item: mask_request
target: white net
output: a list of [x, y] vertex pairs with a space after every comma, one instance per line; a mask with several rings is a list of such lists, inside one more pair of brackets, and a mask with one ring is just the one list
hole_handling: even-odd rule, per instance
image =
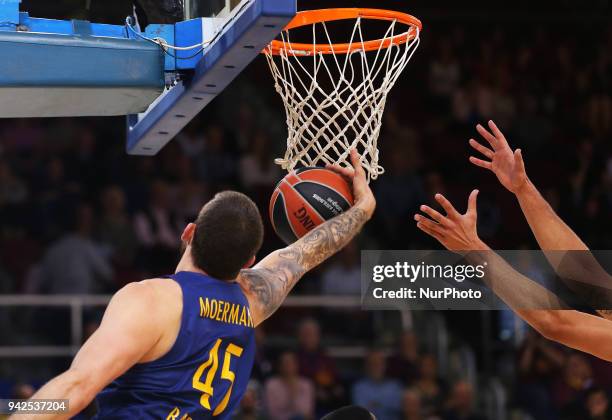
[[[385, 172], [379, 163], [378, 141], [387, 96], [419, 45], [420, 40], [418, 27], [404, 25], [395, 20], [391, 21], [377, 48], [372, 51], [366, 51], [361, 19], [359, 16], [352, 31], [347, 52], [337, 53], [325, 22], [312, 24], [312, 50], [293, 50], [289, 30], [282, 32], [279, 40], [283, 46], [276, 55], [269, 46], [265, 51], [275, 82], [275, 88], [282, 98], [286, 111], [288, 130], [287, 148], [285, 156], [275, 162], [288, 171], [300, 166], [324, 166], [328, 164], [349, 165], [349, 151], [354, 147], [362, 154], [362, 164], [368, 175], [368, 181], [376, 178]], [[317, 34], [332, 52], [327, 54], [317, 48]]]

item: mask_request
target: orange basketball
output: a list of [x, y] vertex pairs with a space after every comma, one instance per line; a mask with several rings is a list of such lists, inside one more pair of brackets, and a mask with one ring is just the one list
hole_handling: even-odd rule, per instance
[[351, 186], [342, 176], [333, 171], [324, 168], [314, 167], [297, 169], [290, 173], [278, 183], [272, 196], [269, 208], [270, 217], [274, 230], [285, 243], [289, 244], [294, 242], [319, 225], [331, 219], [349, 209], [354, 203]]

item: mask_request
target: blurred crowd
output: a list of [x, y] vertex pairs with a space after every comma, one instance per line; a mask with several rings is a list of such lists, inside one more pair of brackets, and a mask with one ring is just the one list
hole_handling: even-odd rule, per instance
[[333, 409], [350, 403], [366, 407], [381, 420], [403, 419], [408, 420], [459, 419], [472, 420], [485, 419], [477, 414], [473, 385], [462, 379], [448, 385], [439, 375], [436, 359], [432, 354], [420, 352], [416, 335], [409, 331], [401, 334], [396, 350], [391, 352], [376, 348], [370, 349], [364, 357], [363, 367], [347, 375], [341, 374], [335, 362], [321, 346], [321, 333], [319, 323], [310, 317], [299, 322], [296, 348], [280, 352], [276, 358], [276, 368], [269, 372], [261, 366], [273, 366], [275, 363], [265, 360], [268, 356], [264, 347], [259, 349], [257, 366], [250, 384], [248, 396], [242, 402], [237, 419], [269, 418], [282, 420], [318, 418]]
[[[474, 27], [431, 24], [409, 69], [389, 98], [381, 139], [381, 161], [387, 172], [372, 185], [378, 201], [377, 213], [358, 240], [304, 280], [295, 293], [354, 296], [360, 292], [359, 249], [427, 249], [439, 246], [416, 230], [411, 218], [421, 203], [431, 203], [434, 192], [443, 192], [461, 207], [473, 187], [480, 188], [479, 231], [497, 249], [536, 248], [516, 203], [489, 173], [470, 167], [468, 139], [475, 136], [474, 124], [494, 118], [513, 146], [523, 148], [528, 173], [555, 209], [593, 249], [612, 249], [612, 30], [606, 27], [570, 27], [566, 24], [478, 26]], [[177, 259], [182, 228], [195, 217], [200, 207], [218, 191], [234, 188], [249, 194], [261, 208], [267, 231], [261, 255], [281, 246], [267, 219], [267, 204], [274, 186], [283, 175], [273, 160], [284, 152], [285, 116], [262, 59], [257, 61], [156, 157], [133, 157], [125, 154], [123, 119], [75, 118], [40, 120], [0, 120], [0, 294], [110, 294], [128, 282], [172, 271]], [[269, 339], [258, 329], [258, 357], [253, 378], [237, 419], [308, 420], [333, 407], [352, 402], [368, 407], [381, 419], [481, 419], [476, 383], [461, 378], [450, 381], [437, 373], [437, 357], [423, 349], [414, 333], [396, 331], [385, 347], [375, 348], [378, 331], [353, 325], [359, 313], [331, 317], [323, 313], [317, 320], [297, 317], [282, 320], [298, 331], [296, 343], [268, 347]], [[570, 352], [528, 332], [520, 348], [511, 349], [516, 356], [511, 403], [537, 419], [608, 419], [612, 372], [607, 364]], [[321, 322], [341, 338], [344, 331], [370, 350], [360, 359], [364, 368], [339, 369], [321, 341]], [[0, 314], [1, 330], [21, 335], [25, 327]], [[33, 387], [12, 381], [9, 388], [16, 395], [26, 395]], [[451, 333], [460, 336], [467, 331], [455, 326]], [[273, 323], [266, 331], [271, 338], [275, 333]], [[94, 327], [98, 314], [90, 314]]]

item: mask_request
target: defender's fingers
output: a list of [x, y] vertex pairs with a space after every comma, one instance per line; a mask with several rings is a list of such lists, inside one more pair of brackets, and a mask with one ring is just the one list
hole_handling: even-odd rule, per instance
[[326, 168], [335, 172], [347, 178], [351, 179], [355, 176], [355, 171], [352, 167], [348, 168], [343, 167], [339, 165], [335, 165], [327, 164]]
[[434, 209], [428, 206], [424, 205], [422, 205], [421, 207], [420, 205], [420, 210], [426, 214], [438, 223], [443, 224], [447, 221], [446, 217]]
[[415, 221], [422, 224], [427, 227], [431, 230], [441, 234], [443, 233], [444, 229], [441, 225], [426, 217], [420, 214], [416, 214], [414, 217]]
[[497, 139], [487, 130], [480, 124], [479, 123], [476, 127], [476, 128], [480, 135], [491, 145], [494, 150], [496, 150], [499, 145], [499, 143]]
[[472, 156], [470, 156], [469, 161], [473, 164], [480, 167], [491, 170], [492, 168], [492, 163], [487, 161], [482, 160]]
[[459, 215], [458, 211], [453, 206], [448, 199], [447, 199], [441, 194], [436, 194], [435, 197], [436, 201], [443, 207], [449, 217], [455, 217]]
[[469, 142], [470, 146], [476, 150], [481, 153], [486, 157], [490, 159], [492, 159], [494, 155], [494, 152], [490, 149], [484, 146], [478, 142], [474, 139], [470, 139]]
[[519, 171], [523, 173], [526, 173], [526, 171], [521, 149], [517, 149], [514, 154], [515, 158], [515, 162], [517, 165]]
[[477, 210], [477, 199], [479, 192], [480, 191], [476, 189], [471, 192], [471, 193], [468, 200], [468, 208], [467, 212], [470, 214], [476, 214]]
[[418, 228], [430, 236], [437, 240], [441, 242], [443, 240], [444, 236], [444, 235], [440, 233], [430, 229], [429, 227], [420, 222], [417, 223], [417, 228]]
[[489, 120], [488, 125], [492, 132], [495, 136], [498, 141], [502, 142], [507, 144], [504, 134], [499, 129], [493, 120]]

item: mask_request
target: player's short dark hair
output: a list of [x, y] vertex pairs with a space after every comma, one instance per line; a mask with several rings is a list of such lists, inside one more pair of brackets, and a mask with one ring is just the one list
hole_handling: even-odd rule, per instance
[[202, 208], [195, 222], [196, 227], [191, 246], [191, 254], [195, 265], [204, 271], [210, 276], [222, 280], [232, 280], [236, 278], [243, 267], [260, 250], [263, 240], [263, 223], [258, 208], [252, 200], [242, 193], [231, 191], [225, 191], [218, 194]]

